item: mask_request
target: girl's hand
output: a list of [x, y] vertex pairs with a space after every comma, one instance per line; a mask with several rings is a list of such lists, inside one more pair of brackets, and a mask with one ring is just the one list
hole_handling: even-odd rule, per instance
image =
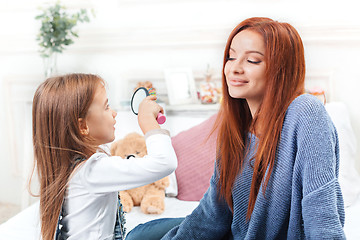
[[159, 112], [163, 113], [164, 111], [162, 107], [155, 102], [157, 96], [151, 95], [147, 97], [140, 103], [138, 113], [138, 122], [140, 127], [144, 134], [149, 131], [155, 129], [159, 129], [160, 127], [156, 120], [157, 116]]

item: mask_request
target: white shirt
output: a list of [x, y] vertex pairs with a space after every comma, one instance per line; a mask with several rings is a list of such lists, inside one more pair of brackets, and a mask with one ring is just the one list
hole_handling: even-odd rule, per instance
[[158, 180], [172, 173], [177, 168], [177, 159], [169, 136], [164, 134], [155, 134], [146, 137], [147, 155], [142, 158], [123, 159], [118, 156], [109, 156], [104, 153], [95, 153], [76, 171], [69, 182], [66, 195], [64, 201], [64, 209], [62, 222], [67, 229], [68, 239], [113, 239], [114, 230], [116, 218], [117, 199], [118, 191], [130, 189], [142, 186]]

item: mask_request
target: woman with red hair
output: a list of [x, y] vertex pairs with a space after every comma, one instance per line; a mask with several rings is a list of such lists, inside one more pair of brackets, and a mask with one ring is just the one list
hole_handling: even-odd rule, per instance
[[303, 43], [299, 35], [290, 24], [274, 21], [268, 18], [249, 18], [242, 22], [232, 31], [226, 45], [224, 57], [222, 82], [223, 86], [223, 99], [215, 127], [219, 129], [217, 141], [217, 158], [214, 174], [211, 179], [209, 188], [200, 202], [199, 206], [177, 226], [171, 229], [162, 239], [323, 239], [345, 239], [343, 228], [345, 218], [343, 200], [338, 181], [339, 161], [339, 144], [336, 130], [322, 103], [314, 97], [304, 93], [305, 64]]

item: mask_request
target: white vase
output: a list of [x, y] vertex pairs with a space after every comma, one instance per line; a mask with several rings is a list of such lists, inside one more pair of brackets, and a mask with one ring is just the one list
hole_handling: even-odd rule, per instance
[[57, 52], [54, 52], [50, 54], [49, 57], [45, 57], [43, 58], [44, 66], [44, 70], [45, 78], [48, 78], [52, 76], [57, 73]]

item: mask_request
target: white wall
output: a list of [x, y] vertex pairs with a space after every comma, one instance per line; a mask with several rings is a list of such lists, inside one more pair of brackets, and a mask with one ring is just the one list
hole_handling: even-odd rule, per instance
[[[250, 1], [228, 0], [112, 0], [103, 1], [67, 0], [62, 2], [71, 9], [85, 8], [94, 8], [96, 15], [89, 24], [80, 24], [78, 28], [80, 38], [58, 58], [59, 73], [76, 72], [90, 72], [100, 74], [110, 85], [110, 98], [113, 105], [129, 99], [132, 86], [138, 79], [149, 79], [159, 84], [160, 91], [166, 91], [162, 81], [164, 69], [174, 67], [191, 67], [197, 78], [201, 78], [208, 63], [219, 76], [221, 70], [223, 49], [228, 35], [234, 26], [247, 17], [256, 16], [266, 16], [281, 21], [286, 21], [294, 25], [299, 31], [305, 44], [308, 75], [309, 79], [318, 78], [331, 82], [331, 100], [345, 102], [350, 110], [352, 124], [358, 140], [358, 147], [360, 151], [360, 113], [358, 109], [360, 102], [358, 95], [360, 88], [359, 60], [360, 50], [360, 18], [355, 0], [331, 1], [318, 1], [254, 0]], [[0, 78], [1, 94], [0, 111], [4, 112], [10, 105], [6, 100], [4, 83], [13, 82], [42, 82], [42, 61], [37, 52], [35, 37], [40, 24], [33, 19], [39, 12], [36, 8], [47, 1], [0, 0]], [[0, 149], [2, 153], [0, 173], [0, 200], [20, 204], [23, 193], [24, 179], [20, 178], [21, 171], [11, 158], [9, 138], [9, 125], [5, 114], [0, 114]], [[24, 123], [21, 118], [16, 119], [20, 132], [23, 133]], [[360, 160], [358, 156], [358, 166], [360, 169]]]

